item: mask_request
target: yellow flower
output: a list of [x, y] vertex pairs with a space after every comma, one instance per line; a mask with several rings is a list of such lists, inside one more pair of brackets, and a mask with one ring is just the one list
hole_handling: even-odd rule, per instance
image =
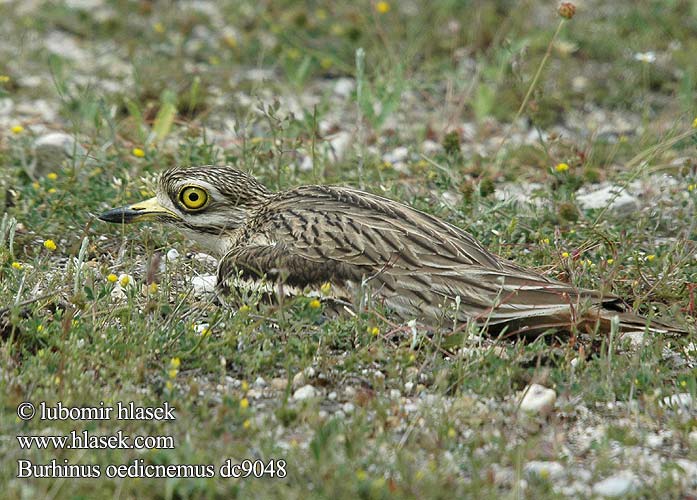
[[130, 283], [130, 279], [128, 275], [122, 275], [120, 279], [119, 278], [119, 282], [122, 287], [126, 287]]
[[327, 295], [331, 292], [331, 284], [328, 282], [327, 282], [323, 284], [320, 289], [321, 293], [326, 296]]
[[43, 331], [44, 330], [44, 326], [42, 325], [38, 325], [36, 331], [39, 333]]
[[369, 329], [370, 333], [374, 336], [378, 336], [380, 332], [379, 328], [378, 327], [374, 327], [371, 329]]
[[689, 184], [687, 188], [690, 193], [696, 189], [697, 189], [697, 184]]
[[50, 194], [54, 194], [56, 192], [56, 188], [50, 188], [46, 191]]
[[325, 57], [320, 60], [320, 65], [323, 69], [327, 70], [333, 66], [333, 61], [330, 57]]
[[152, 25], [154, 31], [161, 34], [165, 32], [165, 27], [161, 22], [157, 22]]
[[385, 1], [380, 1], [376, 3], [375, 8], [377, 12], [381, 14], [385, 14], [390, 11], [391, 7], [389, 3]]
[[23, 132], [24, 131], [24, 127], [21, 125], [15, 125], [11, 127], [11, 132], [15, 134], [19, 134]]
[[697, 117], [693, 120], [692, 124], [692, 128], [696, 128], [697, 130]]
[[566, 251], [561, 253], [562, 258], [568, 258], [570, 254]]
[[607, 258], [607, 264], [612, 265], [614, 263], [614, 259], [613, 258], [609, 258], [608, 260]]
[[47, 174], [47, 178], [52, 181], [57, 179], [58, 177], [58, 176], [55, 172], [51, 172]]
[[236, 37], [234, 35], [228, 34], [223, 37], [224, 42], [231, 48], [236, 48], [238, 44]]
[[61, 378], [59, 376], [55, 376], [54, 380], [54, 384], [57, 385], [59, 385], [61, 381]]
[[249, 390], [249, 385], [247, 381], [245, 380], [244, 379], [241, 383], [241, 390], [245, 392]]
[[687, 382], [686, 380], [682, 380], [680, 383], [680, 385], [683, 389], [684, 388], [687, 386]]
[[250, 429], [252, 424], [250, 419], [246, 419], [243, 423], [243, 428], [246, 429]]
[[240, 401], [240, 408], [243, 410], [247, 409], [249, 406], [249, 402], [247, 398], [242, 398]]
[[173, 383], [169, 380], [168, 380], [165, 385], [167, 390], [172, 391], [174, 386], [173, 387]]
[[7, 83], [10, 81], [10, 77], [6, 75], [0, 75], [0, 83]]
[[240, 307], [238, 311], [241, 314], [246, 314], [250, 311], [251, 307], [245, 304]]
[[318, 299], [314, 299], [309, 303], [309, 307], [312, 309], [318, 309], [321, 307], [321, 303]]
[[170, 359], [170, 366], [173, 368], [177, 369], [180, 367], [181, 363], [180, 358], [176, 357]]
[[416, 360], [416, 358], [415, 354], [411, 353], [413, 354], [410, 354], [409, 358], [409, 362], [412, 363]]
[[168, 375], [170, 379], [173, 379], [177, 377], [178, 371], [177, 369], [171, 369], [168, 371]]
[[12, 261], [11, 267], [17, 270], [21, 270], [25, 267], [19, 262], [15, 262], [17, 261], [13, 262]]
[[362, 481], [366, 479], [367, 477], [367, 472], [362, 469], [358, 469], [356, 472], [356, 476], [358, 480]]
[[654, 254], [649, 254], [651, 255], [647, 255], [646, 258], [647, 261], [650, 262], [654, 261], [656, 257]]
[[447, 434], [448, 438], [452, 439], [456, 437], [457, 434], [454, 428], [450, 427], [448, 430]]
[[546, 245], [550, 244], [550, 240], [549, 238], [545, 238], [541, 240], [541, 244], [542, 243]]
[[371, 482], [371, 487], [376, 490], [379, 490], [385, 487], [386, 481], [383, 477], [379, 477], [375, 479]]
[[137, 157], [139, 158], [143, 158], [145, 156], [145, 152], [143, 149], [139, 148], [133, 148], [132, 150], [132, 154]]
[[154, 282], [149, 285], [148, 286], [148, 292], [153, 294], [157, 292], [159, 287], [157, 283]]
[[36, 190], [38, 190], [40, 188], [40, 184], [38, 182], [34, 181], [32, 184], [32, 187]]
[[568, 171], [570, 167], [569, 166], [567, 163], [560, 163], [555, 166], [555, 171], [560, 173], [563, 172]]
[[43, 246], [50, 251], [54, 251], [57, 249], [57, 245], [56, 244], [52, 239], [48, 239], [43, 242]]
[[107, 281], [108, 281], [112, 283], [115, 283], [118, 279], [117, 275], [111, 273], [106, 277]]

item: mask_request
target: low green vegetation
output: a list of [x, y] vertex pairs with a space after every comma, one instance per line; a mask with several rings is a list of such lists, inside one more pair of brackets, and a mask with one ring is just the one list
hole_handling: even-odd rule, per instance
[[[678, 497], [697, 490], [697, 425], [693, 402], [684, 409], [665, 403], [672, 396], [696, 398], [695, 343], [697, 152], [696, 9], [688, 2], [585, 2], [572, 19], [561, 19], [553, 6], [540, 2], [300, 2], [276, 2], [40, 2], [0, 4], [0, 186], [5, 212], [0, 229], [0, 486], [8, 498], [467, 498], [591, 496], [593, 484], [627, 470], [637, 475], [630, 492], [637, 497]], [[99, 222], [96, 213], [153, 195], [157, 175], [169, 166], [226, 163], [252, 172], [270, 188], [283, 189], [305, 183], [342, 183], [395, 198], [464, 228], [494, 252], [557, 278], [622, 296], [635, 311], [685, 326], [692, 333], [683, 337], [599, 338], [553, 332], [536, 339], [492, 338], [474, 330], [436, 331], [398, 323], [378, 306], [354, 316], [327, 318], [319, 302], [305, 295], [273, 306], [249, 297], [241, 310], [223, 306], [191, 283], [215, 272], [215, 264], [175, 231], [156, 225], [120, 227]], [[106, 478], [108, 464], [213, 464], [217, 470], [227, 460], [286, 460], [285, 478]], [[16, 409], [25, 401], [76, 408], [132, 402], [141, 407], [175, 406], [176, 421], [21, 420]], [[173, 436], [174, 449], [21, 449], [15, 435], [64, 436], [72, 430], [98, 435]], [[95, 464], [103, 471], [101, 479], [17, 478], [19, 459], [38, 464]], [[556, 391], [556, 405], [549, 411], [531, 415], [520, 410], [519, 396], [533, 382]], [[35, 141], [56, 130], [74, 136], [79, 143], [42, 157]], [[612, 185], [624, 187], [633, 199], [618, 208], [619, 193], [592, 209], [582, 196]], [[564, 474], [530, 472], [530, 462], [561, 463]], [[312, 385], [310, 398], [296, 392]]]

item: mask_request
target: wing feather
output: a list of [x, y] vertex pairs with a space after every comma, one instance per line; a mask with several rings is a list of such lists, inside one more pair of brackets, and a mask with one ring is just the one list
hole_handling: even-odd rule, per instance
[[306, 186], [282, 193], [250, 221], [250, 231], [263, 234], [265, 240], [274, 244], [275, 267], [292, 276], [294, 282], [306, 285], [318, 285], [311, 280], [332, 281], [340, 285], [348, 281], [365, 280], [385, 298], [386, 303], [405, 316], [439, 316], [460, 297], [457, 315], [460, 319], [477, 318], [496, 323], [537, 316], [557, 318], [570, 316], [572, 309], [581, 297], [597, 304], [614, 297], [602, 298], [600, 293], [577, 289], [568, 284], [550, 279], [502, 259], [487, 251], [467, 232], [435, 217], [389, 199], [352, 189], [326, 186]]

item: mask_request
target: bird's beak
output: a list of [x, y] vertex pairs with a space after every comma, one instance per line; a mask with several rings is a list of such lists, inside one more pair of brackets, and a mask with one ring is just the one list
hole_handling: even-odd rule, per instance
[[178, 215], [168, 209], [161, 206], [155, 197], [128, 206], [111, 209], [99, 215], [98, 218], [103, 221], [114, 223], [129, 223], [146, 221], [151, 220], [161, 220], [163, 221], [175, 219], [179, 219]]

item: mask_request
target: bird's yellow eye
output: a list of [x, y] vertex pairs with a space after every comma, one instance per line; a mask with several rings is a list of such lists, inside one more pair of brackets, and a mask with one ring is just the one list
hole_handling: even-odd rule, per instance
[[193, 186], [189, 186], [181, 189], [179, 196], [179, 200], [184, 207], [189, 210], [199, 210], [205, 207], [208, 201], [208, 194], [204, 189]]

